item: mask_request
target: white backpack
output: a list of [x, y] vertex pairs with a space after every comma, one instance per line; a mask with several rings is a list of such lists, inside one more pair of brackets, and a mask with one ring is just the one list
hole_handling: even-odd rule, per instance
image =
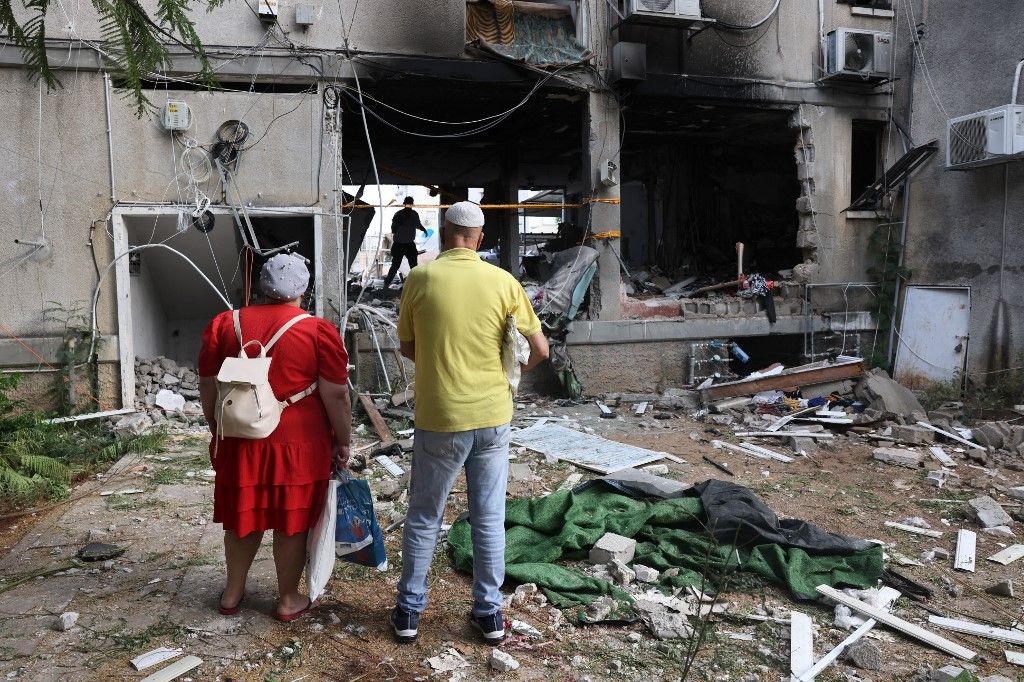
[[[217, 440], [227, 437], [259, 439], [268, 437], [277, 427], [284, 409], [315, 392], [319, 382], [314, 382], [307, 389], [282, 401], [278, 401], [269, 382], [268, 376], [272, 360], [267, 354], [281, 337], [297, 323], [312, 316], [308, 314], [298, 315], [287, 322], [277, 331], [265, 346], [258, 339], [244, 343], [241, 330], [239, 310], [233, 310], [234, 329], [241, 347], [238, 357], [226, 357], [217, 375], [218, 398], [216, 406]], [[249, 358], [245, 350], [252, 343], [260, 346], [259, 357]]]

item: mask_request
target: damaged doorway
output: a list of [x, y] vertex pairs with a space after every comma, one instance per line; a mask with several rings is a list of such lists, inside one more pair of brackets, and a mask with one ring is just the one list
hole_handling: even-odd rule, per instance
[[[263, 259], [254, 255], [247, 264], [243, 243], [228, 208], [210, 207], [215, 216], [212, 228], [204, 234], [191, 224], [187, 210], [181, 223], [176, 206], [134, 206], [115, 209], [112, 215], [116, 284], [119, 348], [123, 406], [133, 406], [135, 391], [134, 359], [161, 356], [193, 366], [198, 354], [202, 331], [213, 317], [227, 308], [225, 301], [235, 308], [243, 305], [247, 288], [254, 293]], [[323, 315], [323, 279], [321, 218], [308, 208], [265, 208], [248, 210], [262, 248], [273, 248], [297, 241], [294, 251], [308, 258], [312, 282], [304, 305], [312, 313]], [[133, 247], [161, 243], [181, 253], [195, 264], [202, 276], [184, 258], [162, 247], [133, 251]]]
[[785, 279], [806, 256], [796, 241], [799, 224], [797, 201], [802, 193], [794, 151], [798, 143], [798, 131], [790, 126], [792, 112], [786, 109], [751, 108], [651, 99], [633, 107], [627, 115], [626, 138], [623, 154], [622, 250], [625, 263], [668, 285], [695, 277], [693, 287], [734, 280], [737, 272], [736, 242], [744, 243], [744, 271], [761, 273], [769, 280]]

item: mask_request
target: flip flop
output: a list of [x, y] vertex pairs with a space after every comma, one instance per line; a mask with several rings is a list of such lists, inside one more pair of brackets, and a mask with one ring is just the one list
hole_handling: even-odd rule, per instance
[[284, 623], [292, 622], [304, 616], [312, 610], [315, 606], [314, 601], [310, 599], [307, 606], [301, 610], [290, 614], [281, 614], [280, 612], [276, 612], [273, 614], [273, 618], [278, 621]]
[[245, 597], [244, 595], [234, 607], [227, 607], [222, 605], [221, 601], [223, 597], [223, 590], [218, 599], [218, 611], [221, 615], [228, 616], [232, 616], [237, 615], [240, 611], [241, 606], [244, 601]]

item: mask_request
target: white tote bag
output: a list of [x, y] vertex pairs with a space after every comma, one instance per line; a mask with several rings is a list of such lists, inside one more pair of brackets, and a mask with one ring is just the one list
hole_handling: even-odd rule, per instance
[[330, 579], [335, 565], [335, 534], [337, 509], [336, 504], [339, 481], [332, 478], [329, 482], [327, 492], [320, 516], [315, 526], [309, 532], [307, 540], [306, 578], [309, 598], [316, 601], [323, 593], [327, 583]]

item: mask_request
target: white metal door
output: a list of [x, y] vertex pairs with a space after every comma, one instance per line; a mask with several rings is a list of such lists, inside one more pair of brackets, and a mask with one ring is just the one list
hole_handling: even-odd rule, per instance
[[895, 379], [909, 388], [915, 388], [932, 382], [952, 380], [965, 369], [970, 318], [970, 288], [964, 287], [907, 286], [897, 344]]

